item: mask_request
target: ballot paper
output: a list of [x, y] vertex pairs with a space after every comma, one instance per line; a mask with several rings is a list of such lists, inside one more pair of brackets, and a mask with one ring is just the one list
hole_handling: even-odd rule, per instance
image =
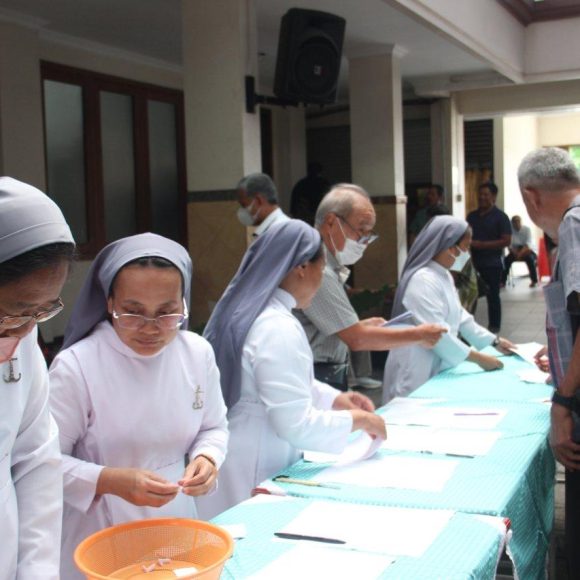
[[385, 322], [382, 326], [386, 327], [403, 326], [416, 326], [416, 321], [414, 316], [411, 312], [407, 311]]
[[242, 539], [246, 537], [247, 533], [246, 526], [242, 522], [238, 524], [220, 524], [219, 527], [224, 530], [227, 531], [234, 540]]
[[317, 473], [311, 480], [319, 482], [377, 488], [394, 488], [436, 492], [442, 491], [446, 483], [450, 479], [459, 463], [456, 459], [446, 458], [440, 459], [392, 455], [374, 456], [366, 461], [348, 465], [340, 466], [333, 465]]
[[371, 457], [377, 452], [384, 440], [381, 438], [372, 438], [365, 432], [361, 432], [354, 440], [349, 443], [341, 454], [335, 454], [305, 451], [303, 457], [305, 461], [319, 463], [324, 463], [331, 462], [340, 465], [346, 465], [367, 459]]
[[323, 544], [315, 544], [309, 542], [299, 544], [287, 551], [278, 558], [267, 565], [258, 572], [248, 577], [251, 580], [295, 580], [299, 578], [330, 578], [334, 580], [374, 580], [382, 575], [385, 569], [395, 560], [391, 557], [372, 553], [367, 553], [333, 548]]
[[536, 384], [547, 384], [547, 380], [548, 380], [551, 374], [544, 372], [537, 368], [518, 372], [517, 376], [524, 382]]
[[509, 349], [517, 355], [528, 362], [535, 365], [535, 355], [543, 348], [542, 344], [535, 342], [531, 342], [527, 343], [522, 343], [516, 344], [514, 348]]
[[[324, 544], [324, 540], [344, 543], [331, 545], [338, 548], [384, 554], [394, 557], [399, 556], [420, 557], [446, 526], [454, 512], [450, 510], [426, 510], [396, 507], [362, 505], [324, 501], [314, 501], [309, 505], [293, 520], [277, 532], [295, 536], [299, 538], [318, 538], [307, 543]], [[303, 539], [293, 541], [309, 541]], [[332, 577], [330, 574], [322, 577]]]
[[498, 431], [460, 430], [434, 427], [390, 425], [388, 429], [388, 439], [382, 443], [382, 448], [390, 450], [411, 451], [453, 456], [468, 457], [482, 456], [487, 454], [502, 434]]

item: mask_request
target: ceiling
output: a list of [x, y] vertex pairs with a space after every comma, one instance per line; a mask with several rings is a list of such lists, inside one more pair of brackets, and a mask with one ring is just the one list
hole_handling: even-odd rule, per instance
[[[383, 0], [352, 1], [348, 0], [304, 0], [298, 5], [288, 0], [255, 0], [258, 24], [258, 40], [260, 76], [262, 91], [271, 92], [274, 72], [279, 26], [282, 15], [291, 7], [302, 7], [330, 12], [344, 17], [347, 21], [341, 85], [339, 100], [347, 95], [347, 57], [380, 52], [393, 45], [402, 48], [401, 71], [406, 84], [425, 77], [472, 75], [479, 78], [495, 74], [488, 63], [389, 5]], [[0, 0], [0, 14], [15, 19], [27, 19], [48, 35], [64, 35], [106, 45], [176, 66], [181, 65], [181, 0]]]

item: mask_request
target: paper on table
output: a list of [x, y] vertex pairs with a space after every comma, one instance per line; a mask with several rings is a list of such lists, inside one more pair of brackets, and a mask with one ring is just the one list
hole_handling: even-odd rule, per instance
[[317, 463], [324, 463], [331, 462], [340, 465], [346, 465], [367, 459], [373, 456], [381, 446], [384, 440], [379, 438], [372, 439], [366, 432], [362, 432], [358, 437], [348, 444], [341, 454], [335, 454], [305, 451], [303, 457], [305, 461]]
[[459, 462], [457, 460], [414, 457], [388, 456], [375, 457], [367, 461], [344, 466], [331, 466], [316, 474], [312, 479], [319, 482], [350, 485], [377, 488], [395, 488], [437, 492], [441, 491], [452, 475]]
[[[324, 501], [315, 501], [309, 505], [293, 520], [280, 531], [285, 533], [341, 540], [345, 542], [343, 548], [380, 553], [392, 556], [403, 556], [420, 557], [432, 543], [447, 524], [454, 512], [449, 510], [425, 510], [395, 507], [362, 505]], [[322, 577], [331, 577], [329, 574]]]
[[517, 373], [517, 374], [520, 379], [525, 382], [537, 384], [546, 384], [550, 374], [542, 371], [538, 368], [521, 371]]
[[521, 343], [514, 345], [516, 346], [510, 350], [531, 364], [535, 364], [535, 356], [539, 350], [543, 348], [542, 344], [535, 342], [531, 342], [527, 343]]
[[385, 322], [382, 326], [386, 327], [397, 326], [416, 326], [416, 321], [413, 314], [411, 312], [407, 311]]
[[386, 449], [425, 452], [437, 454], [467, 456], [482, 456], [487, 454], [501, 435], [498, 431], [455, 430], [453, 429], [415, 426], [407, 426], [391, 425], [388, 429], [388, 438], [381, 446]]
[[219, 527], [227, 531], [234, 540], [238, 539], [242, 539], [246, 537], [247, 533], [246, 526], [242, 522], [237, 524], [219, 524]]
[[249, 577], [250, 580], [270, 580], [274, 577], [278, 580], [294, 580], [298, 578], [331, 578], [335, 580], [351, 580], [355, 578], [359, 580], [375, 580], [395, 560], [391, 557], [376, 554], [337, 549], [323, 545], [315, 545], [311, 543], [297, 544], [293, 549], [289, 550], [257, 572]]

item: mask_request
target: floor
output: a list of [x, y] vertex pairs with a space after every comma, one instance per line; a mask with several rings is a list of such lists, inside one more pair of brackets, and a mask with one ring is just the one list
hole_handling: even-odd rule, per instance
[[[502, 326], [500, 334], [515, 343], [534, 342], [545, 344], [545, 309], [541, 285], [535, 288], [529, 288], [529, 279], [525, 271], [525, 265], [515, 263], [513, 270], [513, 274], [506, 287], [501, 293], [502, 307]], [[562, 467], [558, 465], [556, 481], [555, 518], [551, 555], [551, 561], [549, 565], [549, 576], [551, 580], [570, 580], [566, 571], [566, 563], [563, 539], [564, 523], [564, 472]], [[475, 316], [477, 321], [487, 327], [487, 306], [485, 298], [479, 300]], [[359, 389], [370, 397], [379, 405], [381, 397], [381, 389]], [[378, 379], [382, 380], [382, 369], [374, 369], [373, 376]], [[523, 272], [515, 267], [520, 266], [524, 266]], [[498, 579], [509, 576], [498, 575]]]

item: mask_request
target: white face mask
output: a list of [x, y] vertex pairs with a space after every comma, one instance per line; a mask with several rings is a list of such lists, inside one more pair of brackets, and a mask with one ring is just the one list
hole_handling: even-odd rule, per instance
[[466, 264], [470, 258], [470, 255], [468, 251], [464, 251], [459, 248], [460, 254], [456, 257], [454, 262], [450, 269], [451, 271], [461, 272]]
[[250, 227], [254, 225], [259, 212], [259, 210], [254, 214], [252, 214], [252, 208], [254, 204], [253, 200], [248, 207], [239, 207], [237, 211], [237, 217], [240, 222], [243, 226]]
[[355, 241], [347, 237], [345, 234], [339, 219], [338, 222], [345, 241], [344, 249], [338, 252], [331, 235], [331, 240], [335, 248], [335, 257], [339, 264], [343, 266], [353, 265], [362, 258], [363, 255], [366, 248], [366, 245]]

